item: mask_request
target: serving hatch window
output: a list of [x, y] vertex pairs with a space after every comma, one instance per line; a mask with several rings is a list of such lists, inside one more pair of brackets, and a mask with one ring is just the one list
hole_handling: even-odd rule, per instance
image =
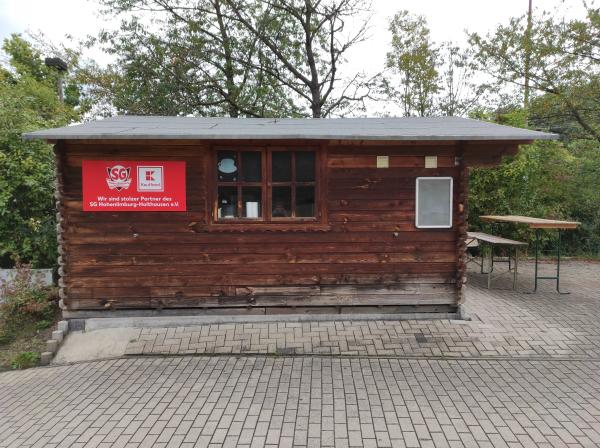
[[452, 177], [420, 177], [416, 179], [416, 228], [452, 228], [453, 181]]
[[228, 150], [217, 150], [216, 155], [216, 174], [217, 180], [215, 211], [215, 220], [221, 222], [231, 220], [276, 222], [281, 221], [293, 221], [314, 220], [317, 216], [317, 155], [315, 151], [305, 150], [252, 149], [240, 151]]

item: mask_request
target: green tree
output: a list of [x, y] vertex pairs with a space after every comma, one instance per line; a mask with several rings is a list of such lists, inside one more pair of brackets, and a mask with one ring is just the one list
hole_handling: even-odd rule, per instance
[[58, 100], [56, 89], [57, 74], [45, 66], [41, 54], [20, 36], [14, 35], [4, 41], [3, 49], [8, 57], [9, 65], [0, 69], [0, 253], [3, 265], [8, 265], [16, 258], [32, 263], [36, 267], [50, 267], [55, 265], [57, 256], [56, 249], [53, 156], [51, 146], [41, 142], [22, 141], [22, 132], [65, 125], [79, 116], [73, 105], [78, 103], [78, 89], [74, 88], [71, 81], [67, 82], [66, 101], [62, 105]]
[[435, 108], [436, 112], [445, 116], [464, 116], [476, 108], [484, 101], [491, 90], [490, 85], [476, 81], [477, 70], [473, 62], [473, 50], [465, 49], [451, 43], [445, 43], [440, 47], [438, 60], [440, 64], [438, 70], [440, 74], [439, 79], [440, 85]]
[[[505, 124], [549, 130], [561, 134], [561, 140], [557, 142], [540, 142], [523, 147], [517, 156], [506, 158], [498, 168], [472, 170], [471, 182], [472, 225], [478, 226], [477, 217], [481, 213], [515, 214], [576, 220], [582, 223], [579, 229], [565, 234], [565, 246], [570, 253], [600, 255], [600, 162], [597, 155], [600, 148], [600, 29], [599, 11], [590, 3], [585, 3], [586, 13], [584, 18], [566, 20], [555, 14], [544, 12], [514, 18], [484, 37], [472, 33], [470, 40], [476, 52], [476, 62], [480, 70], [492, 77], [498, 90], [511, 106], [505, 107], [491, 114], [479, 114], [478, 118], [482, 118]], [[514, 229], [516, 237], [526, 237], [527, 229]], [[526, 107], [520, 107], [522, 99]]]
[[438, 44], [431, 40], [430, 31], [424, 16], [412, 16], [408, 11], [400, 11], [390, 21], [391, 42], [392, 50], [387, 54], [386, 65], [389, 74], [383, 80], [383, 93], [391, 100], [400, 105], [405, 116], [420, 116], [443, 115], [450, 116], [465, 115], [480, 103], [489, 86], [475, 83], [476, 68], [473, 63], [473, 52], [469, 49], [463, 49], [449, 42]]
[[572, 112], [571, 107], [575, 107], [582, 117], [583, 115], [590, 128], [595, 129], [600, 128], [600, 78], [592, 79], [587, 83], [576, 83], [564, 86], [564, 90], [569, 97], [569, 105], [560, 97], [553, 94], [543, 94], [537, 96], [530, 101], [528, 111], [529, 125], [534, 128], [546, 129], [561, 134], [562, 138], [570, 141], [591, 139], [598, 143], [593, 134], [587, 131]]
[[565, 20], [547, 12], [532, 16], [529, 28], [527, 15], [511, 19], [507, 25], [501, 25], [493, 32], [484, 37], [476, 33], [470, 34], [470, 42], [476, 49], [479, 68], [493, 78], [500, 87], [512, 86], [520, 97], [526, 86], [531, 103], [535, 101], [535, 96], [546, 95], [546, 100], [553, 102], [553, 113], [562, 115], [562, 121], [568, 121], [576, 124], [587, 136], [600, 142], [600, 123], [598, 119], [600, 98], [600, 10], [592, 5], [587, 5], [586, 17], [582, 19]]
[[[106, 52], [116, 57], [116, 62], [104, 69], [93, 63], [87, 65], [83, 81], [89, 85], [90, 93], [97, 101], [106, 104], [108, 113], [112, 113], [111, 106], [124, 113], [139, 114], [222, 116], [274, 116], [280, 113], [293, 116], [298, 114], [297, 108], [287, 96], [279, 81], [265, 72], [266, 57], [260, 43], [248, 36], [240, 26], [229, 17], [231, 13], [223, 0], [204, 0], [194, 3], [175, 0], [104, 0], [107, 15], [125, 15], [120, 28], [112, 33], [102, 32], [98, 39], [91, 40], [90, 45], [99, 43]], [[153, 13], [150, 19], [147, 14], [137, 14], [141, 11]]]
[[[117, 57], [117, 63], [105, 70], [91, 66], [88, 79], [92, 91], [100, 99], [127, 113], [176, 115], [181, 114], [275, 117], [298, 116], [322, 117], [336, 114], [340, 115], [361, 106], [370, 93], [370, 81], [359, 72], [347, 80], [340, 76], [339, 70], [349, 49], [364, 38], [366, 22], [356, 32], [346, 35], [346, 21], [354, 17], [362, 9], [360, 0], [253, 0], [249, 1], [221, 0], [103, 0], [107, 14], [123, 14], [129, 17], [115, 33], [101, 35], [100, 40], [108, 51]], [[152, 12], [151, 18], [139, 12]]]
[[424, 16], [414, 16], [405, 10], [397, 13], [390, 21], [389, 29], [392, 35], [392, 49], [387, 55], [386, 66], [392, 73], [400, 78], [398, 85], [394, 85], [393, 80], [387, 79], [384, 84], [386, 93], [401, 104], [404, 116], [409, 116], [413, 115], [426, 116], [434, 114], [435, 96], [440, 89], [439, 60], [439, 48], [432, 42], [428, 25]]
[[[598, 144], [592, 139], [540, 141], [530, 145], [523, 145], [517, 155], [505, 158], [500, 166], [492, 168], [477, 168], [470, 171], [470, 226], [481, 229], [482, 225], [478, 218], [481, 214], [506, 214], [574, 220], [583, 224], [575, 231], [565, 233], [564, 245], [568, 253], [600, 256], [600, 160], [597, 156]], [[472, 114], [473, 118], [483, 119], [511, 126], [524, 127], [529, 113], [519, 105], [492, 113], [477, 112]], [[532, 240], [532, 231], [524, 227], [506, 227], [502, 229], [503, 236]], [[543, 233], [543, 237], [549, 238], [548, 233]]]
[[[358, 110], [364, 112], [364, 101], [371, 97], [371, 92], [379, 75], [367, 76], [362, 70], [343, 78], [341, 69], [345, 62], [349, 50], [365, 39], [369, 18], [362, 18], [371, 6], [362, 0], [261, 0], [256, 2], [254, 9], [248, 8], [246, 0], [227, 0], [235, 20], [243, 26], [250, 35], [262, 42], [269, 51], [269, 64], [266, 69], [290, 90], [293, 97], [307, 106], [313, 119], [335, 115], [342, 116]], [[348, 30], [348, 22], [353, 22], [355, 30]]]

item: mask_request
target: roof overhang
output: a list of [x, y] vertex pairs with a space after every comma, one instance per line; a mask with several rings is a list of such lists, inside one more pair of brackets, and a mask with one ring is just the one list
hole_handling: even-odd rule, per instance
[[307, 140], [357, 142], [430, 142], [441, 141], [526, 143], [535, 140], [556, 140], [559, 135], [457, 117], [355, 118], [321, 119], [210, 118], [118, 116], [111, 118], [58, 128], [37, 131], [24, 134], [23, 139], [41, 139], [49, 141], [70, 140], [231, 140]]

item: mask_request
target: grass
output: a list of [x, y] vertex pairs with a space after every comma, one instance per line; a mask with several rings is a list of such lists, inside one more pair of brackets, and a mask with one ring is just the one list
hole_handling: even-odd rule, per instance
[[[21, 355], [28, 352], [34, 352], [38, 357], [41, 352], [45, 351], [46, 340], [50, 339], [52, 331], [60, 317], [59, 309], [57, 309], [52, 320], [43, 320], [45, 328], [40, 328], [40, 320], [34, 316], [30, 316], [20, 319], [17, 329], [12, 332], [8, 341], [0, 342], [0, 371], [10, 370], [16, 368], [25, 368], [32, 367], [38, 364], [37, 360], [34, 364], [20, 362], [14, 364], [15, 361], [22, 361], [30, 355]], [[17, 358], [24, 358], [20, 360]]]

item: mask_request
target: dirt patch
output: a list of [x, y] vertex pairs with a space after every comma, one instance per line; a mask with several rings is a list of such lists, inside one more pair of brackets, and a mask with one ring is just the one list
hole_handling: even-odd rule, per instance
[[32, 317], [25, 319], [19, 323], [18, 330], [12, 336], [10, 342], [0, 344], [0, 371], [10, 370], [12, 361], [19, 354], [25, 352], [34, 352], [39, 354], [45, 350], [45, 341], [51, 338], [51, 334], [60, 318], [60, 310], [57, 308], [52, 320], [47, 320], [43, 322], [49, 326], [42, 329], [39, 328], [40, 320]]

